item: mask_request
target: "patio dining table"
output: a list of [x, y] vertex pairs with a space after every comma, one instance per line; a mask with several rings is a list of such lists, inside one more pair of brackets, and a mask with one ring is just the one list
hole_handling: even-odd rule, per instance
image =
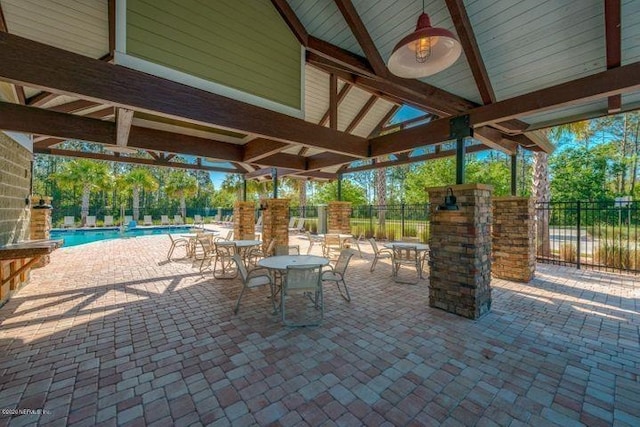
[[251, 249], [262, 244], [263, 242], [259, 240], [232, 240], [227, 243], [234, 243], [239, 253], [245, 262], [245, 264], [247, 263], [246, 256]]
[[404, 242], [388, 242], [383, 245], [385, 248], [393, 250], [395, 246], [396, 248], [410, 247], [415, 247], [418, 254], [419, 259], [420, 263], [420, 271], [417, 273], [422, 280], [423, 276], [424, 263], [428, 253], [429, 249], [429, 245], [424, 243]]

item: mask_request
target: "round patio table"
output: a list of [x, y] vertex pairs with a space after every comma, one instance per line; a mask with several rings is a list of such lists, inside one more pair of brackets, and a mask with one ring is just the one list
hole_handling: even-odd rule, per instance
[[258, 265], [265, 268], [273, 270], [286, 270], [289, 266], [304, 265], [318, 265], [325, 266], [329, 264], [330, 260], [321, 256], [309, 255], [284, 255], [280, 256], [273, 256], [264, 258], [258, 261]]
[[424, 243], [404, 242], [390, 242], [383, 245], [385, 248], [393, 250], [394, 247], [402, 248], [405, 247], [415, 247], [418, 253], [420, 261], [420, 270], [418, 273], [420, 278], [422, 279], [423, 275], [422, 271], [424, 267], [425, 258], [429, 250], [429, 245]]

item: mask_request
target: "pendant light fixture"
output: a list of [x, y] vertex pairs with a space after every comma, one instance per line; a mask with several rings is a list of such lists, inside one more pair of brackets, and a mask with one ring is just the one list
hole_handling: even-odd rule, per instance
[[401, 39], [394, 48], [388, 62], [388, 68], [395, 75], [406, 78], [421, 78], [435, 74], [451, 66], [459, 57], [462, 51], [460, 43], [452, 32], [443, 28], [432, 27], [428, 16], [424, 11], [424, 0], [423, 1], [423, 11], [419, 17], [415, 31]]

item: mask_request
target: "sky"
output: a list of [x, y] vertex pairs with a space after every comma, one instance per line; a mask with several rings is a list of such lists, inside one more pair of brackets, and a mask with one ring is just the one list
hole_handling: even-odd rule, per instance
[[[424, 112], [416, 109], [405, 105], [401, 107], [390, 121], [391, 124], [400, 122], [424, 115]], [[219, 189], [227, 173], [217, 172], [210, 172], [210, 177], [216, 189]]]

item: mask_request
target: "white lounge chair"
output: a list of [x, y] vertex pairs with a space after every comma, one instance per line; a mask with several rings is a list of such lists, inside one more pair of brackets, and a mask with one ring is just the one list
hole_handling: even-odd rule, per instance
[[104, 224], [102, 224], [106, 227], [114, 226], [113, 217], [112, 215], [105, 215], [104, 220]]
[[133, 220], [133, 216], [127, 215], [124, 216], [124, 221], [123, 225], [128, 226]]
[[96, 227], [96, 216], [87, 216], [86, 219], [85, 226], [88, 227]]
[[146, 226], [148, 226], [153, 225], [152, 218], [152, 216], [150, 215], [144, 215], [144, 220], [143, 224]]
[[174, 224], [176, 225], [180, 225], [184, 224], [184, 223], [183, 219], [181, 215], [174, 215]]
[[161, 215], [161, 225], [170, 225], [170, 221], [168, 215]]
[[195, 215], [194, 216], [194, 225], [202, 225], [204, 224], [202, 216], [197, 214]]
[[64, 217], [63, 228], [75, 228], [75, 217], [73, 216], [66, 216]]

